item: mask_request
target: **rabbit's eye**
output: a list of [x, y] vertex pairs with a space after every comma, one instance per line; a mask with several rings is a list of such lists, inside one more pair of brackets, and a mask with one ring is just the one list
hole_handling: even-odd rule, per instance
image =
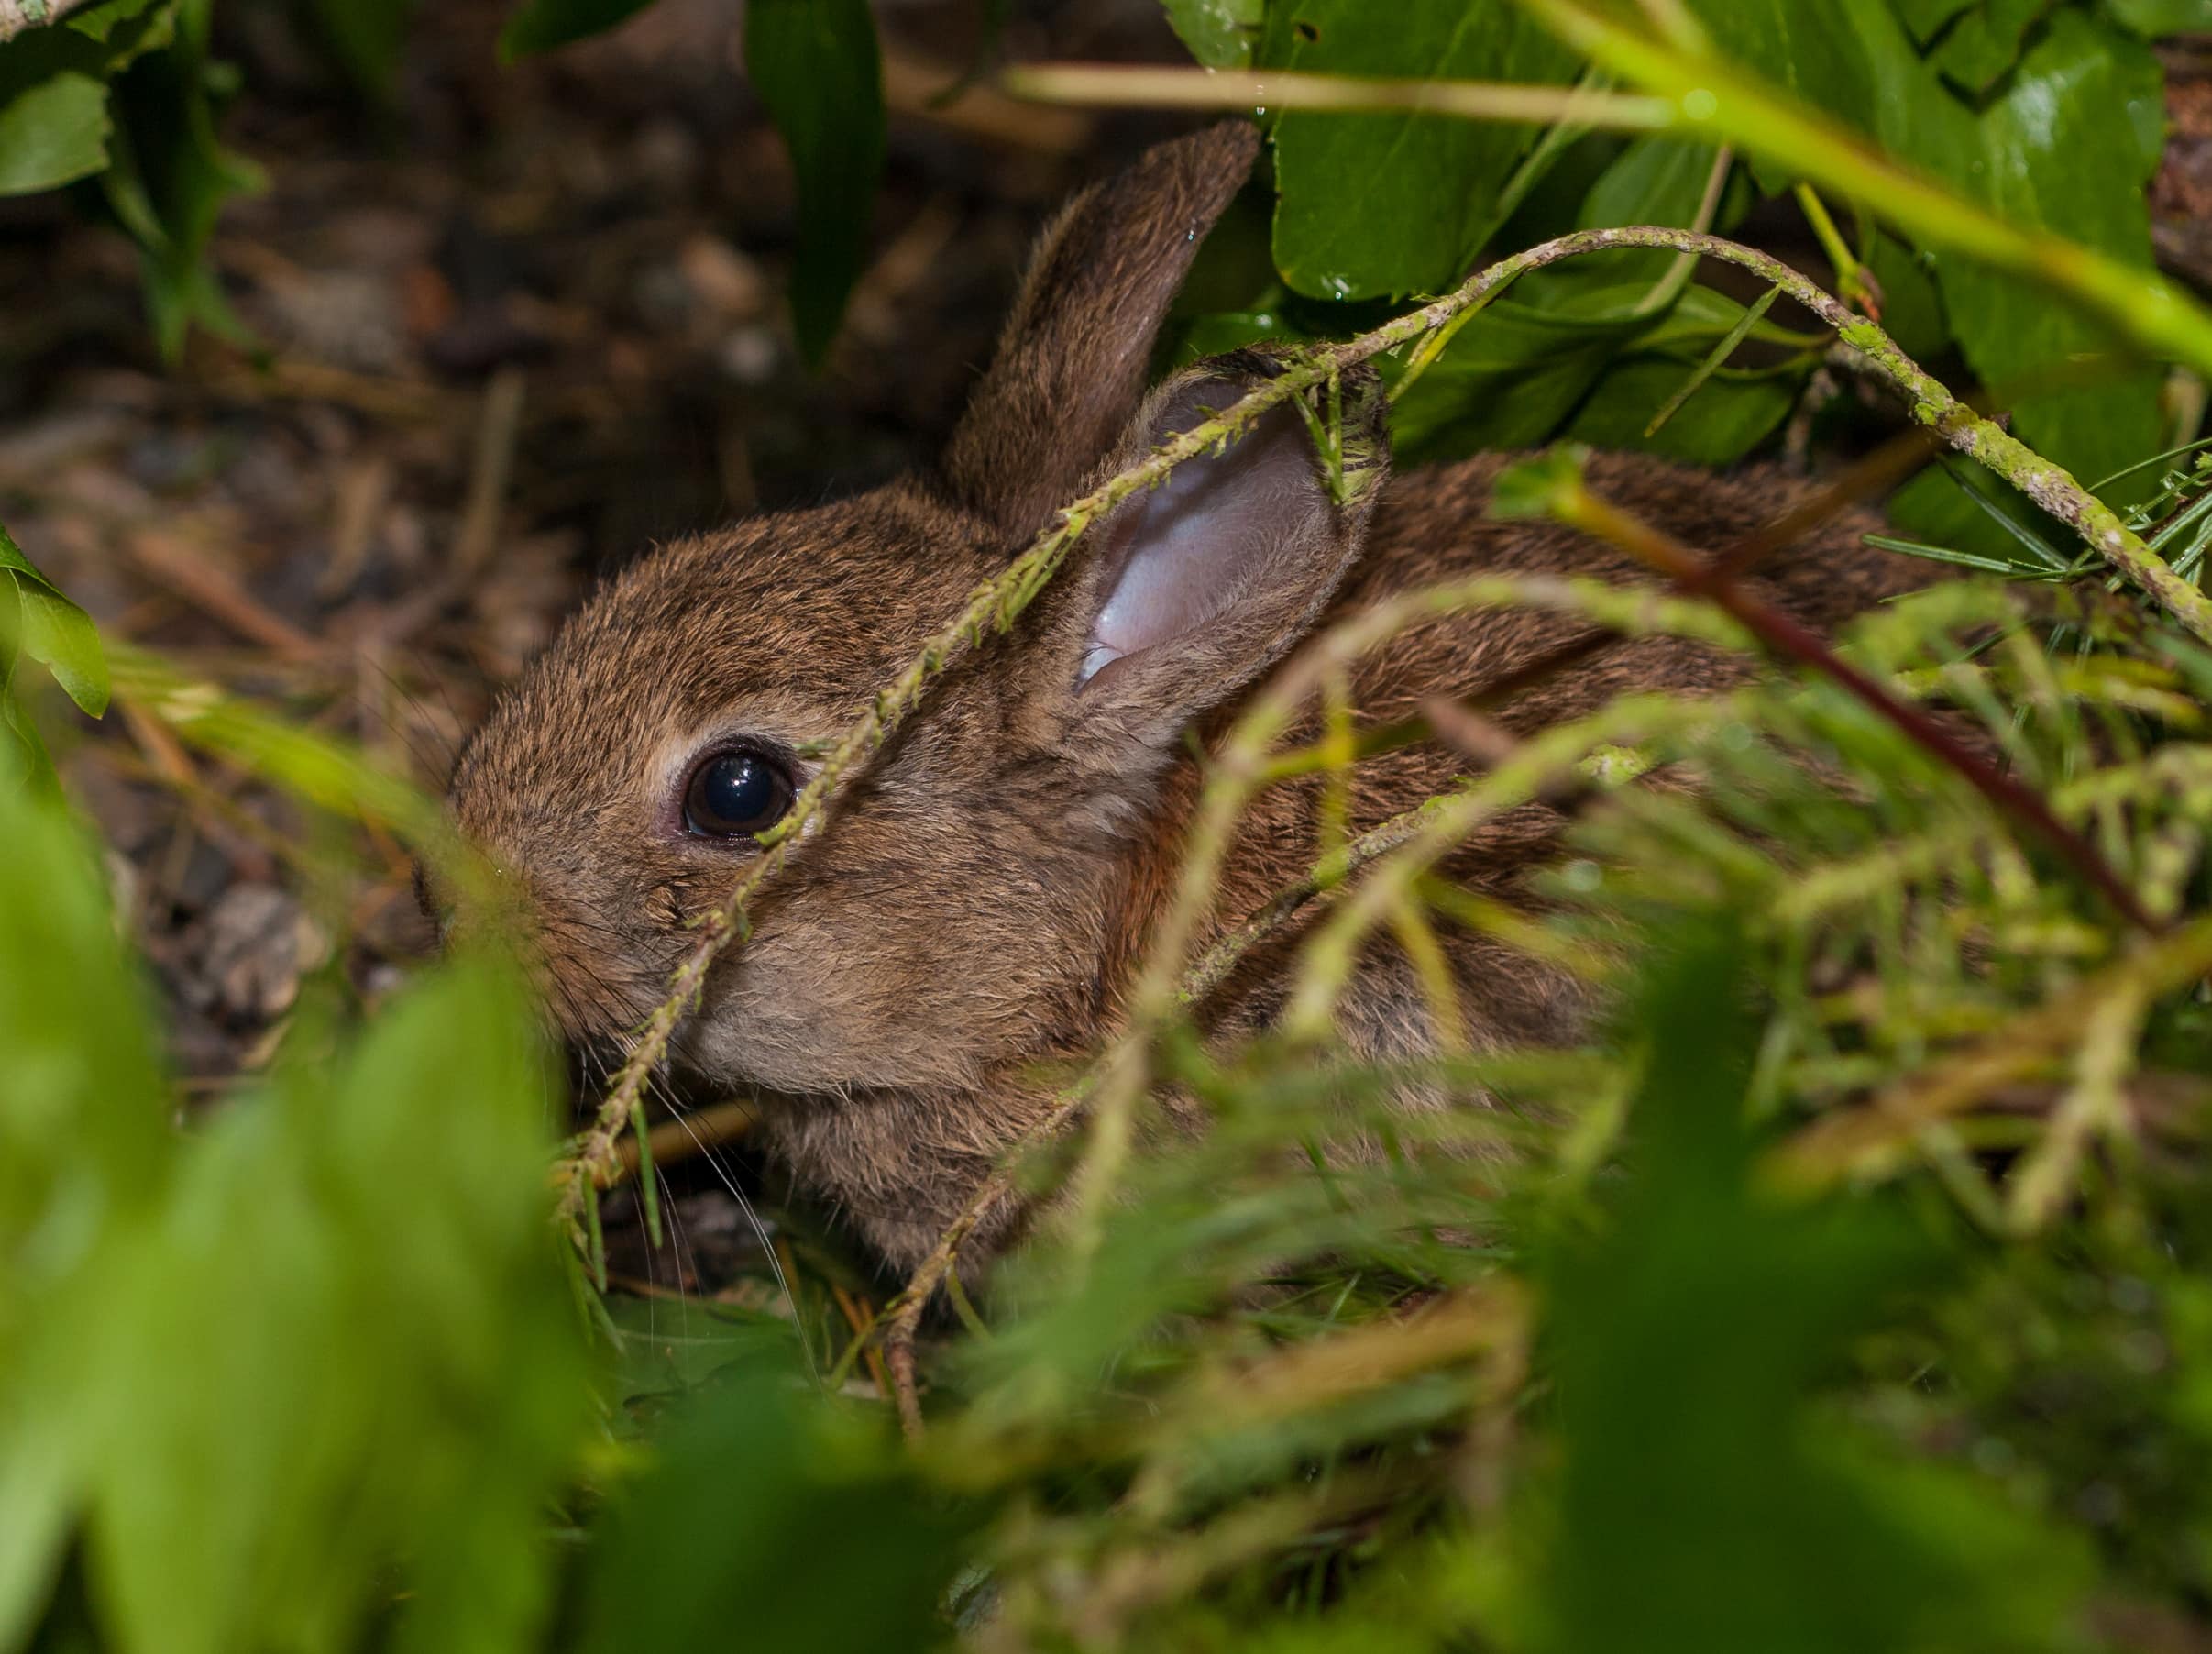
[[697, 835], [721, 838], [743, 836], [765, 831], [782, 818], [791, 805], [795, 791], [788, 772], [775, 759], [753, 751], [736, 750], [714, 754], [697, 766], [686, 788], [683, 819], [687, 831]]

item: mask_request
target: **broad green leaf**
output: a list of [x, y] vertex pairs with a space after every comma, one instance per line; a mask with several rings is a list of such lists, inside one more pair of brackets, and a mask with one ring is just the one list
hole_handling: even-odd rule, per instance
[[1617, 316], [1606, 319], [1542, 309], [1513, 300], [1494, 301], [1464, 330], [1392, 408], [1392, 436], [1409, 464], [1456, 458], [1490, 449], [1528, 447], [1545, 439], [1570, 415], [1617, 354], [1646, 324]]
[[1978, 0], [1957, 17], [1930, 56], [1932, 63], [1947, 78], [1967, 93], [1979, 96], [2019, 61], [2028, 29], [2049, 9], [2047, 0]]
[[1168, 18], [1179, 37], [1199, 64], [1210, 68], [1241, 68], [1251, 62], [1267, 11], [1266, 0], [1164, 0]]
[[0, 194], [18, 194], [44, 191], [100, 171], [107, 163], [106, 88], [101, 80], [82, 72], [60, 72], [0, 101]]
[[2145, 37], [2153, 39], [2173, 34], [2212, 31], [2212, 0], [2107, 0], [2108, 11], [2121, 25]]
[[[1499, 223], [1499, 195], [1536, 134], [1529, 126], [1393, 114], [1285, 114], [1275, 130], [1278, 204], [1273, 240], [1277, 267], [1293, 290], [1308, 296], [1351, 300], [1442, 291], [1457, 282]], [[1574, 59], [1517, 9], [1482, 0], [1404, 0], [1383, 14], [1366, 0], [1290, 0], [1271, 9], [1264, 53], [1270, 66], [1341, 74], [1565, 83], [1574, 75]]]
[[1930, 46], [1951, 20], [1975, 4], [1977, 0], [1888, 0], [1897, 16], [1909, 32], [1914, 41], [1923, 48]]
[[[2146, 47], [2071, 8], [2053, 13], [1989, 106], [1978, 112], [1962, 103], [1916, 55], [1887, 6], [1858, 0], [1851, 9], [1882, 85], [1871, 113], [1876, 135], [1889, 148], [2019, 223], [2049, 229], [2149, 270], [2151, 260], [2143, 185], [2158, 160], [2134, 116], [2160, 100], [2160, 71]], [[2107, 334], [2035, 285], [1990, 271], [1962, 256], [1940, 255], [1931, 260], [1955, 337], [1978, 376], [2006, 400], [2021, 439], [2085, 480], [2114, 472], [2159, 446], [2158, 373], [2115, 359]]]
[[[650, 0], [526, 0], [504, 26], [498, 44], [502, 61], [552, 50], [612, 28], [650, 4]], [[325, 0], [332, 10], [341, 10], [360, 0]]]
[[[1865, 50], [1834, 0], [1691, 0], [1690, 7], [1708, 30], [1722, 55], [1749, 68], [1779, 91], [1853, 124], [1864, 125], [1875, 87]], [[1766, 191], [1777, 193], [1791, 181], [1786, 168], [1755, 158], [1751, 168]], [[1880, 4], [1882, 0], [1842, 0], [1842, 4]]]
[[842, 318], [847, 297], [864, 263], [874, 204], [886, 149], [878, 45], [866, 0], [752, 0], [745, 11], [744, 50], [748, 75], [787, 145], [798, 187], [798, 240], [791, 279], [790, 303], [798, 343], [809, 361], [820, 361]]
[[[1589, 289], [1568, 283], [1546, 285], [1531, 278], [1514, 288], [1517, 297], [1495, 301], [1465, 327], [1425, 374], [1400, 396], [1392, 410], [1392, 438], [1408, 464], [1458, 458], [1480, 451], [1532, 446], [1554, 436], [1582, 409], [1608, 371], [1632, 351], [1664, 352], [1683, 364], [1665, 391], [1636, 407], [1637, 432], [1697, 362], [1743, 315], [1743, 306], [1707, 288], [1689, 286], [1668, 312], [1637, 314], [1651, 290], [1647, 281]], [[1788, 343], [1788, 334], [1764, 323], [1751, 336], [1765, 343]], [[1773, 401], [1770, 391], [1756, 398], [1761, 418]], [[1740, 391], [1733, 380], [1713, 392], [1726, 397]], [[1692, 441], [1711, 436], [1697, 430]]]
[[1646, 432], [1653, 416], [1682, 388], [1694, 368], [1679, 359], [1635, 353], [1623, 357], [1599, 380], [1567, 428], [1568, 437], [1601, 448], [1634, 448], [1702, 466], [1726, 466], [1740, 460], [1761, 444], [1787, 419], [1799, 394], [1805, 374], [1740, 376], [1723, 370], [1700, 386], [1654, 435]]

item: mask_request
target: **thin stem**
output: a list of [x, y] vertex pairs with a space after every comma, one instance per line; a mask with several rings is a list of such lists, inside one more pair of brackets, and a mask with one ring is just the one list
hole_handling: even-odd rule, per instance
[[1563, 123], [1623, 131], [1660, 131], [1682, 125], [1683, 116], [1673, 99], [1599, 90], [1590, 86], [1353, 77], [1284, 71], [1249, 72], [1070, 63], [1040, 63], [1008, 68], [999, 79], [1002, 88], [1013, 96], [1061, 105], [1100, 106], [1145, 106], [1213, 110], [1393, 111], [1548, 125]]

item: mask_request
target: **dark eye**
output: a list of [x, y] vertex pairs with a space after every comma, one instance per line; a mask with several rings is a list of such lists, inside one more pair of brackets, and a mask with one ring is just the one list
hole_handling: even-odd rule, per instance
[[767, 830], [784, 816], [793, 800], [794, 788], [787, 769], [776, 760], [752, 751], [735, 750], [710, 755], [694, 770], [684, 795], [684, 825], [688, 832], [704, 836], [724, 838], [749, 835]]

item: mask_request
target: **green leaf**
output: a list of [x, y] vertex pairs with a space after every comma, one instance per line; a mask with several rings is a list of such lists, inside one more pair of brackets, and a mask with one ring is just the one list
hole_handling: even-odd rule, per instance
[[2121, 25], [2147, 38], [2153, 39], [2173, 34], [2212, 31], [2212, 0], [2107, 0], [2110, 13]]
[[109, 696], [107, 669], [95, 626], [82, 610], [62, 596], [23, 554], [4, 526], [0, 526], [0, 576], [9, 577], [20, 604], [6, 634], [34, 658], [46, 665], [59, 683], [83, 711], [94, 717], [104, 714]]
[[1931, 55], [1931, 61], [1947, 79], [1977, 98], [2018, 61], [2028, 30], [2048, 8], [2048, 0], [1978, 0], [1956, 18]]
[[1953, 19], [1975, 4], [1977, 0], [1889, 0], [1895, 14], [1920, 47], [1927, 48]]
[[108, 80], [136, 58], [171, 39], [174, 0], [110, 0], [67, 17], [61, 27], [32, 30], [0, 45], [0, 195], [44, 191], [98, 172], [108, 165], [111, 127]]
[[[502, 61], [512, 62], [523, 57], [556, 49], [613, 28], [647, 6], [651, 0], [529, 0], [509, 18], [500, 36], [499, 50]], [[357, 0], [326, 0], [334, 9], [343, 9]]]
[[100, 80], [81, 72], [63, 72], [27, 88], [0, 103], [0, 194], [19, 194], [44, 191], [96, 172], [107, 164], [106, 142], [110, 129], [106, 111], [106, 87]]
[[[158, 1220], [127, 1253], [72, 1330], [96, 1381], [46, 1406], [99, 1420], [102, 1434], [87, 1492], [90, 1559], [98, 1610], [116, 1646], [207, 1654], [250, 1647], [360, 1648], [368, 1624], [396, 1619], [400, 1648], [532, 1647], [546, 1609], [550, 1558], [541, 1537], [542, 1508], [568, 1474], [589, 1413], [580, 1337], [545, 1218], [544, 1086], [525, 995], [507, 972], [479, 960], [428, 973], [347, 1053], [326, 1017], [309, 1012], [291, 1036], [299, 1052], [267, 1094], [233, 1102], [193, 1140]], [[189, 1383], [147, 1384], [156, 1370], [188, 1375]]]
[[1495, 520], [1516, 520], [1557, 516], [1562, 502], [1581, 489], [1590, 451], [1579, 444], [1566, 444], [1510, 466], [1500, 473], [1493, 484], [1487, 515]]
[[1163, 0], [1169, 20], [1193, 58], [1206, 68], [1243, 68], [1252, 61], [1265, 17], [1267, 0]]
[[175, 41], [170, 50], [142, 57], [116, 83], [118, 121], [113, 166], [102, 178], [103, 190], [118, 220], [137, 241], [150, 321], [162, 353], [173, 361], [194, 324], [241, 343], [248, 336], [233, 315], [205, 256], [220, 211], [233, 195], [259, 191], [265, 182], [258, 167], [223, 148], [215, 131], [208, 48], [212, 0], [178, 0]]
[[63, 20], [63, 27], [98, 41], [108, 42], [119, 26], [139, 18], [155, 7], [171, 8], [173, 0], [101, 0], [98, 4], [88, 5], [70, 13]]
[[[2159, 105], [2161, 72], [2148, 48], [2071, 8], [2052, 14], [1996, 98], [1979, 112], [1961, 102], [1915, 53], [1887, 6], [1862, 5], [1852, 9], [1880, 81], [1870, 112], [1880, 141], [2019, 224], [2046, 228], [2150, 270], [2151, 256], [2143, 185], [2157, 164], [2156, 147], [2146, 144], [2132, 112]], [[2160, 445], [2159, 372], [2114, 359], [2109, 336], [2036, 285], [1988, 270], [1964, 257], [1940, 255], [1931, 260], [1956, 339], [1977, 375], [2007, 401], [2021, 439], [2083, 478], [2116, 471]]]
[[744, 45], [747, 73], [789, 150], [798, 189], [798, 240], [791, 280], [791, 308], [799, 346], [809, 360], [819, 364], [836, 331], [849, 293], [864, 263], [874, 204], [886, 148], [878, 44], [866, 0], [753, 0], [746, 8]]
[[1791, 1205], [1762, 1189], [1743, 1101], [1760, 1033], [1748, 952], [1730, 921], [1677, 920], [1630, 1020], [1645, 1078], [1632, 1114], [1627, 1172], [1597, 1240], [1570, 1239], [1546, 1269], [1562, 1458], [1541, 1582], [1547, 1648], [1633, 1648], [1656, 1654], [1759, 1648], [1846, 1654], [1872, 1648], [2068, 1648], [2069, 1621], [2090, 1578], [2085, 1549], [2015, 1511], [1983, 1481], [1900, 1461], [1811, 1402], [1814, 1386], [1887, 1296], [1931, 1274], [1943, 1257], [1903, 1223], [1897, 1204], [1866, 1198]]
[[[167, 1089], [149, 1034], [151, 997], [123, 953], [95, 847], [79, 832], [58, 791], [0, 788], [0, 1048], [7, 1056], [0, 1065], [0, 1647], [19, 1648], [41, 1604], [72, 1518], [100, 1422], [83, 1407], [81, 1322], [100, 1308], [91, 1285], [158, 1198], [175, 1142], [165, 1118]], [[0, 579], [0, 621], [17, 586]], [[0, 722], [11, 704], [0, 687]]]
[[[418, 0], [312, 0], [312, 8], [333, 51], [357, 86], [376, 100], [390, 98], [401, 55], [416, 13]], [[503, 61], [512, 57], [506, 49], [506, 36], [516, 25], [512, 20], [501, 38]]]
[[[1308, 296], [1350, 300], [1441, 291], [1458, 281], [1499, 222], [1500, 193], [1537, 134], [1532, 126], [1390, 114], [1285, 114], [1274, 131], [1279, 201], [1274, 230], [1275, 263], [1291, 288]], [[1263, 56], [1269, 66], [1326, 73], [1561, 83], [1572, 79], [1576, 60], [1517, 9], [1478, 0], [1401, 0], [1383, 20], [1370, 0], [1293, 0], [1271, 8]]]
[[[729, 1646], [738, 1626], [744, 1646], [790, 1654], [845, 1654], [846, 1650], [924, 1648], [944, 1640], [936, 1608], [956, 1567], [972, 1518], [924, 1493], [907, 1472], [882, 1419], [865, 1421], [788, 1384], [777, 1365], [696, 1397], [663, 1441], [655, 1471], [632, 1488], [602, 1525], [586, 1596], [586, 1654], [624, 1654], [641, 1648], [700, 1649]], [[864, 1562], [864, 1583], [853, 1571]]]
[[[1751, 69], [1777, 90], [1854, 125], [1864, 125], [1875, 85], [1865, 50], [1838, 7], [1860, 4], [1878, 5], [1881, 0], [1690, 0], [1690, 8], [1704, 24], [1722, 55]], [[1791, 180], [1786, 169], [1755, 158], [1750, 165], [1764, 190], [1778, 193]]]

